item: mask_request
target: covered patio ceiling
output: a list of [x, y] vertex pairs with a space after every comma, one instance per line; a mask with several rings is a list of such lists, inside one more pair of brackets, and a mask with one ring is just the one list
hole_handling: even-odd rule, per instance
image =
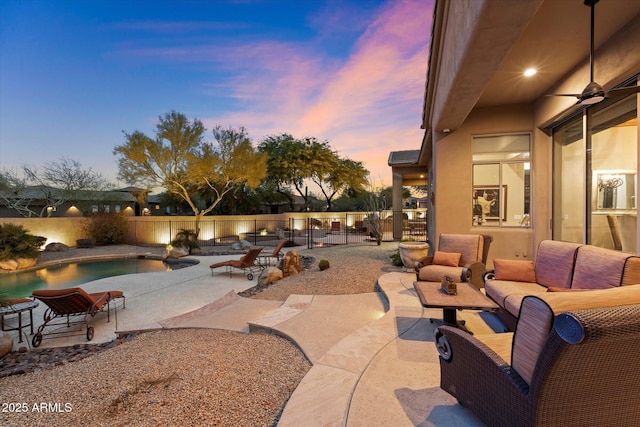
[[[576, 99], [569, 97], [545, 97], [551, 93], [580, 93], [589, 81], [590, 25], [590, 8], [584, 5], [584, 0], [538, 0], [514, 1], [475, 0], [471, 2], [436, 0], [422, 127], [426, 130], [421, 149], [403, 164], [401, 154], [391, 153], [389, 163], [395, 174], [402, 174], [404, 186], [425, 174], [431, 157], [430, 146], [431, 130], [438, 132], [453, 132], [462, 124], [473, 108], [542, 102], [549, 103], [556, 112], [566, 110], [575, 105]], [[615, 67], [607, 61], [607, 57], [598, 57], [598, 48], [607, 43], [617, 43], [624, 34], [624, 27], [640, 20], [640, 1], [620, 0], [600, 0], [595, 7], [595, 79], [607, 89], [611, 88], [611, 82], [618, 82], [631, 76], [616, 75]], [[535, 68], [538, 72], [529, 79], [523, 75], [526, 68]], [[465, 33], [459, 28], [468, 28]]]

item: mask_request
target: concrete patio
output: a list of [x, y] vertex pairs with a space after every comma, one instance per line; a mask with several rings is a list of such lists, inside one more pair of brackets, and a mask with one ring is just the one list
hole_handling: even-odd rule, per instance
[[[366, 426], [375, 425], [398, 426], [479, 426], [483, 424], [439, 387], [439, 360], [433, 341], [433, 327], [428, 318], [442, 316], [440, 309], [423, 309], [413, 289], [414, 274], [397, 272], [383, 274], [378, 281], [381, 292], [350, 295], [292, 295], [284, 302], [242, 298], [236, 293], [252, 287], [256, 284], [237, 271], [230, 277], [221, 268], [212, 276], [208, 265], [234, 256], [198, 257], [199, 265], [169, 272], [147, 273], [113, 277], [87, 283], [82, 287], [89, 292], [119, 289], [126, 295], [126, 309], [117, 308], [117, 321], [112, 311], [111, 322], [107, 323], [105, 313], [96, 316], [94, 344], [115, 339], [116, 333], [161, 328], [218, 328], [239, 331], [266, 331], [287, 337], [301, 349], [313, 365], [288, 402], [279, 421], [279, 426]], [[459, 315], [475, 333], [498, 331], [502, 326], [492, 314], [463, 310]], [[84, 334], [42, 341], [41, 348], [87, 343]], [[40, 324], [45, 307], [42, 303], [34, 312], [35, 326]], [[30, 345], [31, 336], [27, 335], [22, 345]]]

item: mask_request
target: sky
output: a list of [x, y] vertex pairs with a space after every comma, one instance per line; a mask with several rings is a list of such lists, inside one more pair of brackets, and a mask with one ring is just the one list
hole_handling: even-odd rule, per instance
[[74, 1], [70, 0], [3, 0], [0, 4], [0, 170], [19, 170], [24, 165], [36, 168], [66, 158], [80, 162], [83, 168], [99, 172], [119, 187], [128, 184], [117, 180], [118, 166], [112, 149], [125, 143], [124, 133], [138, 130], [152, 137], [159, 117], [174, 110], [205, 123], [207, 140], [213, 141], [212, 127], [244, 127], [256, 146], [267, 136], [288, 133], [297, 138], [312, 137], [328, 142], [341, 157], [365, 163], [375, 187], [391, 186], [391, 169], [387, 164], [390, 151], [420, 149], [424, 131], [420, 130], [434, 0], [149, 0]]

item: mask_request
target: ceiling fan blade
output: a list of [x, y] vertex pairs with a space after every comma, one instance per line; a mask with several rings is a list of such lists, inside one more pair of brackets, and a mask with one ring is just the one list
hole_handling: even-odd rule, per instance
[[607, 98], [614, 97], [623, 97], [634, 94], [639, 93], [640, 93], [640, 86], [633, 86], [629, 87], [626, 87], [613, 89], [609, 90], [606, 94]]
[[544, 96], [565, 96], [574, 97], [580, 100], [581, 94], [547, 94]]

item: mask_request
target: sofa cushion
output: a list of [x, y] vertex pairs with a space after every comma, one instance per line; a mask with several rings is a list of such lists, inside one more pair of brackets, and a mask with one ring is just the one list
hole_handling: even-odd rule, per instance
[[520, 302], [524, 296], [546, 292], [547, 288], [540, 285], [534, 282], [530, 282], [508, 281], [491, 279], [485, 283], [485, 293], [499, 305], [504, 308], [505, 308], [515, 316], [517, 316], [519, 311], [519, 304], [513, 311], [507, 308], [507, 299], [512, 299], [511, 296], [520, 296], [517, 301]]
[[484, 240], [482, 235], [470, 234], [441, 234], [439, 239], [438, 250], [447, 252], [460, 253], [461, 257], [459, 262], [459, 266], [463, 266], [477, 262], [482, 261], [482, 257], [484, 245]]
[[433, 257], [433, 264], [447, 266], [455, 267], [459, 266], [460, 259], [461, 257], [461, 253], [454, 253], [450, 252], [436, 251]]
[[632, 256], [627, 259], [625, 265], [622, 282], [622, 286], [633, 284], [640, 284], [640, 257], [636, 256]]
[[461, 280], [461, 278], [463, 267], [455, 267], [432, 264], [421, 268], [418, 273], [418, 280], [423, 281], [440, 282], [445, 275], [450, 277], [455, 281]]
[[533, 263], [533, 261], [496, 259], [493, 261], [495, 278], [497, 280], [521, 281], [526, 282], [536, 282], [536, 278]]
[[535, 264], [536, 282], [546, 287], [553, 286], [567, 288], [571, 287], [575, 257], [577, 249], [583, 245], [576, 243], [549, 240], [545, 240], [539, 243]]
[[474, 335], [474, 337], [490, 348], [508, 364], [511, 365], [511, 356], [513, 336], [513, 332], [504, 332], [506, 333], [488, 334], [480, 334]]
[[584, 245], [578, 249], [571, 288], [574, 289], [600, 289], [620, 286], [622, 283], [622, 277], [627, 259], [631, 256], [629, 254], [590, 245]]
[[629, 286], [595, 290], [584, 292], [549, 292], [533, 296], [527, 296], [523, 298], [514, 336], [512, 355], [512, 366], [529, 385], [534, 374], [535, 365], [552, 326], [555, 316], [566, 311], [596, 308], [602, 308], [640, 303], [640, 285], [629, 285]]

